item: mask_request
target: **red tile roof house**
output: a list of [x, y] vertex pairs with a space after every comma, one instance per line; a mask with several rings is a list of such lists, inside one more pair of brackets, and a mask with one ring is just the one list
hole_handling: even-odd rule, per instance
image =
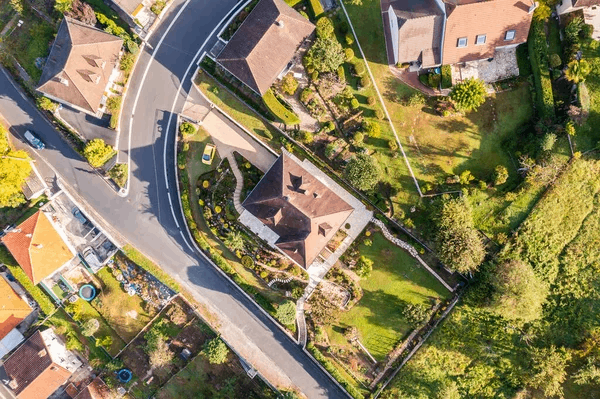
[[14, 352], [4, 363], [4, 368], [9, 379], [8, 386], [19, 399], [46, 399], [58, 388], [65, 383], [74, 372], [82, 366], [82, 362], [71, 352], [67, 350], [64, 344], [54, 333], [50, 328], [42, 332], [37, 331]]
[[560, 0], [556, 7], [556, 10], [560, 18], [565, 15], [575, 11], [582, 10], [585, 23], [593, 26], [594, 30], [591, 36], [596, 40], [600, 40], [600, 0]]
[[106, 93], [111, 83], [118, 73], [117, 65], [120, 57], [123, 39], [65, 16], [60, 26], [49, 55], [44, 66], [37, 90], [45, 96], [60, 103], [66, 104], [76, 109], [95, 116], [106, 100]]
[[282, 0], [260, 0], [240, 26], [217, 57], [217, 63], [256, 93], [263, 95], [277, 79], [284, 75], [291, 67], [290, 62], [299, 47], [305, 39], [313, 33], [315, 26]]
[[393, 52], [392, 60], [396, 63], [411, 63], [413, 70], [446, 64], [450, 65], [494, 58], [503, 50], [514, 48], [527, 40], [535, 4], [529, 0], [382, 0], [382, 10], [384, 14], [384, 21], [389, 25], [389, 39], [392, 43], [387, 45]]

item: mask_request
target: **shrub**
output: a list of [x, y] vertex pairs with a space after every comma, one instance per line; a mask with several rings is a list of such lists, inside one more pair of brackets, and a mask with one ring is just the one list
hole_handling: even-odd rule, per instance
[[310, 4], [311, 7], [313, 11], [313, 15], [317, 18], [322, 14], [324, 13], [324, 10], [320, 0], [309, 0]]
[[362, 143], [364, 140], [364, 134], [360, 132], [356, 132], [353, 137], [353, 140], [358, 144]]
[[316, 25], [316, 33], [317, 37], [322, 38], [330, 38], [334, 36], [334, 26], [330, 18], [322, 17], [317, 20]]
[[301, 130], [300, 132], [299, 130], [298, 136], [300, 141], [305, 144], [311, 144], [314, 140], [314, 134], [308, 131]]
[[296, 307], [294, 302], [288, 300], [279, 305], [277, 308], [275, 317], [284, 325], [293, 325], [296, 319]]
[[132, 40], [128, 40], [126, 43], [127, 50], [133, 55], [135, 55], [139, 52], [139, 48], [138, 44], [134, 41]]
[[398, 145], [395, 139], [390, 139], [388, 142], [388, 146], [392, 152], [398, 150]]
[[314, 67], [317, 72], [331, 72], [336, 71], [339, 66], [344, 62], [345, 58], [344, 50], [339, 42], [334, 37], [326, 38], [319, 37], [307, 52], [304, 60], [306, 64]]
[[218, 205], [217, 204], [214, 208], [214, 210], [216, 214], [220, 214], [222, 212], [222, 208]]
[[343, 66], [339, 66], [337, 70], [337, 74], [339, 78], [341, 81], [345, 81], [345, 71]]
[[[369, 277], [372, 271], [373, 262], [371, 259], [367, 258], [364, 256], [360, 256], [356, 264], [355, 270], [357, 275], [361, 277], [361, 278], [365, 278]], [[367, 241], [368, 240], [365, 240], [365, 246]], [[371, 240], [371, 244], [372, 246], [372, 242]], [[369, 246], [371, 245], [366, 245]]]
[[350, 104], [352, 109], [356, 110], [357, 109], [358, 109], [360, 104], [356, 98], [352, 98]]
[[452, 85], [452, 79], [451, 66], [449, 65], [443, 65], [441, 68], [441, 83], [442, 89], [446, 89], [451, 87]]
[[420, 92], [415, 92], [410, 95], [406, 101], [407, 106], [414, 106], [421, 105], [425, 104], [426, 100], [425, 95]]
[[[54, 7], [56, 11], [57, 11], [63, 14], [70, 12], [72, 9], [73, 0], [56, 0]], [[20, 14], [22, 14], [22, 5], [20, 11], [18, 10], [19, 6], [15, 7], [14, 4], [19, 4], [19, 3], [13, 0], [11, 0], [11, 4], [16, 11]]]
[[263, 95], [263, 101], [267, 107], [276, 118], [280, 121], [286, 125], [295, 125], [300, 123], [298, 116], [294, 112], [289, 110], [276, 98], [271, 89], [270, 89]]
[[184, 122], [180, 124], [179, 129], [179, 130], [183, 137], [191, 136], [191, 135], [195, 134], [196, 130], [195, 126], [192, 124], [188, 122]]
[[368, 104], [368, 105], [372, 106], [375, 105], [376, 101], [376, 100], [375, 96], [369, 96], [367, 100]]
[[559, 55], [555, 53], [554, 53], [550, 55], [549, 59], [549, 63], [550, 67], [555, 68], [561, 67], [562, 61]]
[[312, 96], [313, 96], [314, 92], [313, 90], [309, 88], [305, 88], [304, 90], [303, 88], [300, 98], [301, 102], [306, 103], [309, 101]]
[[325, 148], [325, 155], [327, 158], [331, 158], [336, 152], [338, 149], [338, 148], [334, 141], [333, 143], [329, 143]]
[[335, 130], [335, 123], [334, 125], [333, 121], [327, 121], [325, 125], [325, 129], [329, 132], [331, 132]]
[[568, 121], [565, 126], [565, 133], [570, 136], [573, 137], [576, 135], [576, 132], [574, 124], [572, 121]]
[[379, 123], [375, 122], [368, 121], [364, 121], [362, 125], [362, 128], [365, 133], [371, 137], [376, 138], [380, 136], [381, 131], [381, 127]]
[[555, 145], [557, 139], [556, 134], [552, 133], [546, 133], [543, 137], [541, 143], [541, 148], [542, 150], [547, 152], [552, 151]]
[[251, 269], [254, 267], [254, 261], [250, 256], [246, 255], [245, 255], [241, 257], [241, 262], [244, 267]]
[[208, 359], [211, 364], [222, 364], [226, 362], [229, 350], [225, 344], [221, 339], [217, 337], [206, 342], [203, 349], [203, 353]]
[[450, 98], [454, 101], [458, 109], [464, 110], [466, 111], [475, 110], [485, 102], [486, 94], [485, 86], [483, 81], [479, 79], [469, 78], [454, 86], [454, 87], [450, 94]]
[[123, 163], [121, 164], [117, 164], [108, 172], [113, 181], [120, 187], [125, 187], [127, 181], [128, 175], [128, 168], [127, 164]]
[[124, 73], [127, 77], [129, 75], [134, 65], [135, 61], [135, 57], [133, 54], [129, 53], [125, 53], [122, 57], [120, 61], [119, 67]]
[[494, 178], [494, 185], [497, 186], [504, 184], [507, 180], [509, 175], [506, 167], [502, 165], [498, 165], [495, 169]]
[[587, 76], [591, 70], [590, 64], [585, 60], [579, 60], [581, 61], [574, 60], [568, 64], [567, 68], [565, 72], [565, 77], [574, 83], [578, 83], [584, 81]]
[[378, 119], [383, 120], [385, 118], [385, 114], [382, 109], [377, 108], [375, 111], [375, 114]]
[[361, 84], [361, 87], [366, 88], [370, 86], [371, 84], [371, 83], [370, 79], [366, 76], [365, 76], [360, 79]]
[[46, 97], [42, 96], [37, 98], [36, 103], [37, 101], [37, 106], [42, 109], [50, 112], [54, 112], [58, 108], [58, 104], [52, 101]]
[[322, 364], [329, 374], [340, 383], [353, 398], [358, 399], [363, 399], [364, 395], [354, 386], [352, 382], [348, 380], [345, 376], [341, 374], [337, 367], [328, 359], [316, 348], [312, 342], [308, 342], [306, 349], [312, 354], [317, 361]]
[[102, 166], [111, 158], [115, 151], [112, 147], [106, 144], [103, 139], [94, 139], [89, 141], [84, 148], [84, 155], [87, 160], [92, 167], [98, 168]]
[[311, 81], [315, 82], [316, 81], [318, 80], [319, 75], [317, 71], [313, 71], [311, 74]]
[[106, 103], [106, 107], [108, 111], [112, 113], [117, 112], [120, 110], [121, 105], [122, 101], [122, 97], [120, 96], [112, 96], [107, 99]]
[[296, 91], [298, 88], [298, 82], [291, 73], [287, 73], [282, 80], [282, 88], [283, 92], [289, 95], [294, 95]]
[[350, 159], [344, 171], [344, 176], [352, 185], [361, 190], [367, 191], [372, 189], [379, 182], [380, 176], [380, 171], [375, 159], [364, 154], [359, 154]]
[[362, 62], [358, 62], [354, 64], [354, 68], [357, 75], [361, 76], [365, 74], [366, 70], [365, 66]]
[[349, 62], [353, 60], [355, 56], [353, 51], [352, 48], [346, 48], [345, 50], [344, 48], [344, 53], [346, 62]]
[[402, 314], [408, 323], [415, 327], [419, 325], [426, 320], [429, 315], [429, 311], [427, 307], [422, 304], [409, 304], [403, 309]]
[[581, 29], [580, 34], [580, 36], [584, 39], [591, 39], [594, 29], [593, 25], [588, 24], [584, 24]]
[[347, 45], [352, 45], [354, 42], [354, 38], [352, 34], [351, 33], [347, 33], [345, 36], [345, 41]]

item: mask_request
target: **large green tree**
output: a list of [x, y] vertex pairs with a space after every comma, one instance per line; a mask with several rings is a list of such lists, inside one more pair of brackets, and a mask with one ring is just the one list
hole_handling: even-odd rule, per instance
[[103, 166], [114, 152], [113, 148], [105, 143], [103, 139], [93, 139], [88, 142], [84, 148], [84, 155], [90, 164], [92, 166], [97, 168]]
[[294, 302], [288, 300], [279, 305], [276, 312], [276, 317], [282, 324], [287, 325], [291, 325], [295, 323], [296, 317], [296, 307]]
[[211, 364], [221, 364], [226, 361], [229, 350], [223, 341], [219, 338], [214, 338], [206, 343], [203, 348], [203, 352], [207, 357]]
[[461, 273], [475, 272], [485, 257], [485, 249], [482, 241], [477, 231], [474, 226], [471, 207], [464, 196], [458, 198], [448, 198], [444, 200], [435, 219], [438, 231], [437, 232], [436, 240], [438, 244], [440, 259], [450, 268]]
[[334, 37], [326, 37], [322, 38], [320, 37], [315, 42], [311, 48], [308, 51], [305, 57], [305, 63], [308, 66], [312, 66], [317, 72], [334, 72], [345, 60], [345, 55], [341, 45]]
[[344, 171], [345, 178], [355, 187], [361, 190], [367, 191], [373, 189], [380, 179], [380, 171], [375, 159], [364, 154], [358, 154], [349, 161]]
[[530, 373], [528, 380], [528, 385], [535, 389], [542, 391], [545, 397], [563, 397], [562, 383], [566, 380], [567, 374], [566, 367], [571, 357], [570, 354], [563, 349], [559, 349], [554, 346], [546, 348], [532, 348], [530, 351], [531, 364], [529, 369]]
[[6, 130], [0, 126], [0, 207], [15, 207], [25, 202], [21, 187], [31, 172], [32, 168], [30, 163], [30, 159], [25, 151], [13, 151], [10, 147]]
[[460, 110], [466, 111], [475, 110], [485, 102], [486, 94], [486, 90], [484, 82], [481, 79], [469, 78], [455, 85], [450, 94], [450, 98], [454, 101], [456, 107]]
[[546, 286], [535, 274], [533, 269], [530, 264], [519, 260], [507, 260], [498, 264], [492, 278], [492, 285], [494, 288], [491, 304], [492, 308], [499, 314], [508, 319], [529, 322], [540, 318], [542, 314], [542, 307], [548, 294], [548, 290]]

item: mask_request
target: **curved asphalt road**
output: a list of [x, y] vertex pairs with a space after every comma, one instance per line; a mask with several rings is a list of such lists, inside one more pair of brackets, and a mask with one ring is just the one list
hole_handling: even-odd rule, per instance
[[[345, 394], [298, 346], [258, 309], [257, 305], [243, 295], [202, 256], [191, 249], [179, 227], [184, 225], [176, 193], [173, 150], [175, 130], [175, 115], [170, 113], [176, 95], [175, 114], [182, 109], [195, 65], [184, 75], [195, 58], [199, 48], [214, 29], [236, 4], [236, 0], [175, 0], [161, 25], [151, 38], [142, 55], [132, 78], [123, 113], [121, 143], [126, 142], [129, 125], [132, 122], [130, 194], [122, 199], [64, 142], [29, 100], [25, 99], [4, 72], [0, 73], [0, 112], [13, 127], [13, 131], [20, 139], [25, 130], [33, 128], [47, 143], [47, 148], [34, 156], [42, 164], [40, 153], [69, 186], [93, 208], [97, 214], [136, 247], [160, 264], [162, 268], [186, 285], [199, 300], [227, 319], [221, 326], [230, 324], [228, 341], [243, 355], [247, 347], [261, 351], [283, 371], [296, 386], [310, 398], [345, 398]], [[180, 15], [157, 50], [154, 60], [149, 60], [154, 50], [176, 15]], [[138, 89], [140, 96], [133, 115], [132, 111]], [[142, 83], [143, 73], [150, 64], [146, 78]], [[183, 93], [178, 95], [181, 82], [183, 82]], [[264, 375], [269, 372], [256, 365]]]

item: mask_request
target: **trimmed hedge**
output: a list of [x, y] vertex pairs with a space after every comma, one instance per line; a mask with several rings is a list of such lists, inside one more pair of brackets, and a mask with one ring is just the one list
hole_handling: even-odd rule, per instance
[[590, 101], [591, 103], [589, 92], [587, 87], [584, 82], [582, 82], [578, 84], [577, 89], [577, 94], [578, 100], [583, 111], [588, 112], [589, 112], [590, 106]]
[[552, 86], [548, 65], [548, 49], [546, 41], [546, 36], [544, 30], [544, 21], [533, 20], [531, 27], [528, 45], [529, 55], [533, 73], [536, 91], [536, 100], [538, 111], [540, 118], [544, 119], [548, 118], [553, 119], [555, 116], [555, 110]]
[[441, 83], [442, 89], [452, 88], [452, 85], [451, 70], [451, 66], [449, 65], [443, 65], [441, 68]]
[[56, 309], [55, 306], [48, 296], [44, 293], [40, 287], [33, 284], [29, 278], [24, 272], [22, 268], [19, 266], [6, 247], [2, 246], [0, 249], [0, 263], [3, 263], [10, 271], [15, 278], [33, 298], [38, 304], [41, 310], [46, 315], [52, 315]]
[[307, 349], [313, 356], [327, 371], [332, 377], [340, 383], [353, 398], [358, 399], [364, 399], [364, 395], [349, 381], [345, 378], [333, 364], [316, 348], [312, 342], [309, 342], [306, 347]]
[[275, 117], [286, 125], [292, 126], [300, 123], [299, 117], [292, 111], [288, 110], [275, 96], [270, 88], [263, 96], [263, 100], [265, 104], [271, 112]]
[[304, 0], [285, 0], [286, 4], [291, 7], [293, 7], [299, 3], [303, 1]]
[[315, 18], [317, 18], [322, 14], [324, 13], [324, 10], [320, 0], [309, 0], [310, 2], [311, 7], [313, 11]]

